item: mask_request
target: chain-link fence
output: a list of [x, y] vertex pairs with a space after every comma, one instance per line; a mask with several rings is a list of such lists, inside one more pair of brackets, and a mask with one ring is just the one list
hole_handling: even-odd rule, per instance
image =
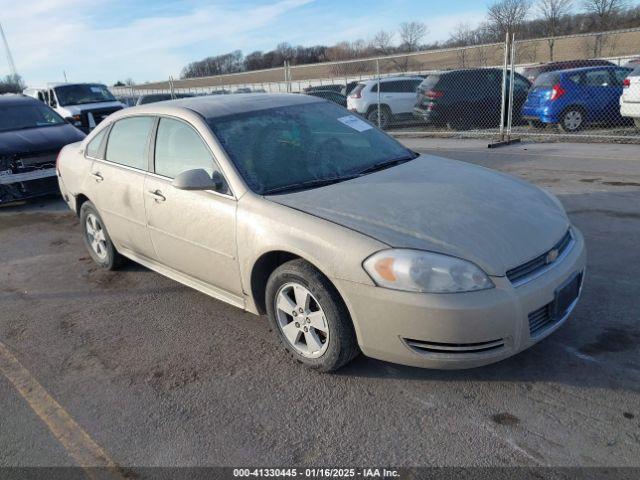
[[[259, 92], [288, 92], [318, 96], [340, 104], [385, 129], [398, 132], [414, 132], [427, 135], [486, 136], [504, 139], [514, 136], [583, 137], [640, 140], [640, 130], [634, 127], [634, 111], [640, 116], [640, 91], [636, 97], [628, 90], [640, 87], [628, 78], [640, 63], [640, 28], [619, 31], [530, 40], [516, 40], [513, 36], [500, 43], [434, 50], [382, 57], [293, 66], [286, 62], [281, 68], [165, 82], [113, 89], [114, 93], [131, 103], [153, 101], [185, 95], [202, 95]], [[625, 100], [632, 107], [624, 108]]]

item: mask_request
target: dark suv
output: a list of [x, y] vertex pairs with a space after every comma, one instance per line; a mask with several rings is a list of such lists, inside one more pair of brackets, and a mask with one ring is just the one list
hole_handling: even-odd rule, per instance
[[[502, 70], [493, 68], [454, 70], [429, 75], [419, 86], [417, 92], [417, 101], [414, 108], [414, 115], [423, 121], [433, 124], [447, 126], [453, 129], [460, 130], [476, 127], [497, 127], [500, 122], [502, 90]], [[514, 123], [520, 122], [519, 112], [526, 99], [530, 84], [523, 76], [514, 73]], [[510, 73], [507, 72], [507, 88]]]
[[606, 60], [590, 59], [580, 59], [574, 60], [560, 61], [545, 63], [529, 67], [523, 68], [523, 74], [529, 81], [533, 83], [537, 77], [543, 73], [562, 70], [594, 66], [613, 66], [614, 64]]

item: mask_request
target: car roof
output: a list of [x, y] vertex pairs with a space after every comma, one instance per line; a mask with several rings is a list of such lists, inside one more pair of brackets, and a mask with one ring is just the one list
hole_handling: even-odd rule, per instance
[[169, 114], [178, 110], [190, 110], [207, 119], [274, 108], [313, 103], [325, 102], [325, 100], [309, 95], [253, 93], [243, 93], [231, 95], [218, 95], [191, 97], [154, 103], [134, 107], [118, 112], [122, 116], [139, 113], [160, 114], [165, 113]]
[[[423, 77], [415, 76], [396, 76], [392, 77], [381, 77], [380, 79], [380, 83], [388, 82], [392, 81], [411, 80], [423, 80]], [[368, 79], [370, 80], [365, 80], [358, 82], [361, 83], [366, 84], [377, 83], [379, 79]]]
[[42, 102], [31, 97], [21, 95], [17, 94], [7, 94], [5, 95], [0, 95], [0, 104], [5, 106], [10, 105], [22, 105], [31, 103], [35, 103], [42, 104]]
[[602, 65], [598, 66], [592, 66], [573, 68], [543, 72], [543, 74], [549, 73], [552, 74], [567, 74], [584, 72], [588, 71], [607, 70], [623, 68], [630, 68], [628, 67], [619, 67], [615, 65]]

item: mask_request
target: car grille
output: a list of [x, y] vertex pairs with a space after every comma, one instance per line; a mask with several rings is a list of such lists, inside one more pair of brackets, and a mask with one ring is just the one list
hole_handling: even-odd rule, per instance
[[[506, 272], [506, 276], [515, 287], [525, 282], [553, 263], [558, 261], [569, 249], [572, 243], [573, 238], [569, 229], [561, 240], [550, 250], [535, 258], [525, 263]], [[552, 250], [557, 250], [557, 258], [552, 262], [548, 262], [547, 257]]]
[[504, 345], [504, 339], [498, 339], [489, 341], [472, 343], [451, 343], [433, 342], [429, 341], [404, 338], [405, 343], [414, 350], [425, 353], [437, 353], [456, 354], [477, 353], [501, 349]]
[[528, 316], [530, 336], [534, 336], [555, 324], [558, 319], [554, 318], [553, 313], [553, 302], [552, 302], [532, 312]]

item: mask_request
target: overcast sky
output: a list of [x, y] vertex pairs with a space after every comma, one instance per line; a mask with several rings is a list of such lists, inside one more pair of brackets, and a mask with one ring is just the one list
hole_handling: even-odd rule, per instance
[[[380, 29], [395, 30], [401, 21], [422, 21], [428, 26], [429, 32], [424, 41], [446, 40], [452, 28], [461, 21], [477, 25], [485, 17], [486, 5], [484, 1], [460, 0], [230, 0], [226, 1], [120, 0], [0, 0], [0, 18], [9, 42], [18, 72], [30, 86], [63, 79], [63, 70], [67, 72], [69, 81], [97, 81], [111, 84], [119, 79], [132, 78], [137, 82], [164, 80], [170, 75], [178, 76], [183, 66], [192, 61], [238, 49], [246, 54], [256, 50], [266, 51], [285, 41], [295, 45], [333, 44], [341, 40], [369, 39]], [[0, 77], [9, 74], [9, 67], [0, 44]]]

